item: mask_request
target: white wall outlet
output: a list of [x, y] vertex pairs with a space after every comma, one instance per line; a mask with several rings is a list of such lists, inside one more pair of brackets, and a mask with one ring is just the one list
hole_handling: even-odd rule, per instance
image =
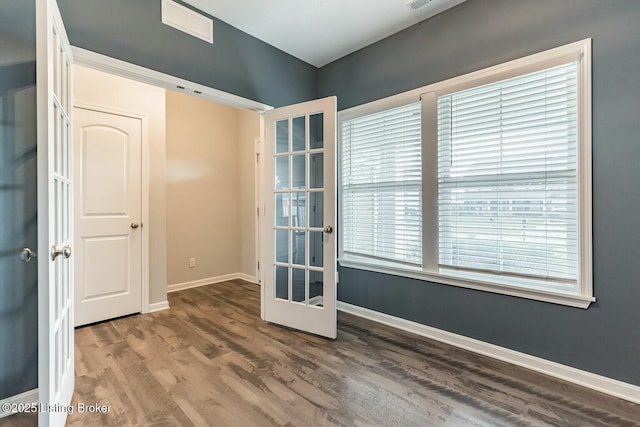
[[196, 258], [189, 258], [189, 268], [193, 268], [196, 267]]

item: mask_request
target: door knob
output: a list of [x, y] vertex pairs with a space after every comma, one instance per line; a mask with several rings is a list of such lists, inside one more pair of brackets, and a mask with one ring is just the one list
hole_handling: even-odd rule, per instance
[[139, 228], [140, 225], [136, 222], [132, 222], [131, 225], [130, 225], [132, 229], [136, 229]]
[[323, 228], [323, 232], [327, 234], [331, 234], [333, 230], [333, 227], [330, 225], [328, 225]]
[[20, 257], [23, 262], [26, 263], [30, 262], [32, 259], [36, 257], [36, 253], [34, 252], [29, 248], [24, 247], [26, 248], [23, 248], [20, 254]]
[[58, 247], [54, 245], [51, 249], [51, 257], [54, 262], [58, 256], [63, 255], [65, 259], [68, 259], [71, 255], [71, 247], [68, 245], [63, 246], [62, 248], [58, 248]]

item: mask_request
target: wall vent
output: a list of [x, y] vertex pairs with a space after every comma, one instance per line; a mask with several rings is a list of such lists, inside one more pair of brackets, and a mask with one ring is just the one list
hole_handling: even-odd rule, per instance
[[432, 1], [433, 0], [410, 0], [406, 3], [411, 9], [415, 10], [420, 8], [426, 5]]
[[162, 0], [162, 22], [165, 24], [213, 44], [213, 20], [198, 13], [171, 0]]

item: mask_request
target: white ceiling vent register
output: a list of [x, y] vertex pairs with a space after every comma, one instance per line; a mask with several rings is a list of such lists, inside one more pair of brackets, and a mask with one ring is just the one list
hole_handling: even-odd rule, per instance
[[407, 0], [407, 5], [411, 8], [415, 10], [431, 2], [433, 0], [409, 0], [408, 2]]
[[418, 21], [421, 21], [436, 15], [467, 0], [406, 0], [405, 4], [410, 8], [412, 13]]
[[209, 18], [198, 13], [171, 0], [162, 0], [162, 22], [165, 24], [213, 44], [213, 21]]

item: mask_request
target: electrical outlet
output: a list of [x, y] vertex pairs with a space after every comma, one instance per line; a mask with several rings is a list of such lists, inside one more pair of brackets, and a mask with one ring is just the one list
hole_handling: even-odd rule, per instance
[[196, 259], [194, 258], [189, 258], [189, 268], [192, 268], [196, 267]]

